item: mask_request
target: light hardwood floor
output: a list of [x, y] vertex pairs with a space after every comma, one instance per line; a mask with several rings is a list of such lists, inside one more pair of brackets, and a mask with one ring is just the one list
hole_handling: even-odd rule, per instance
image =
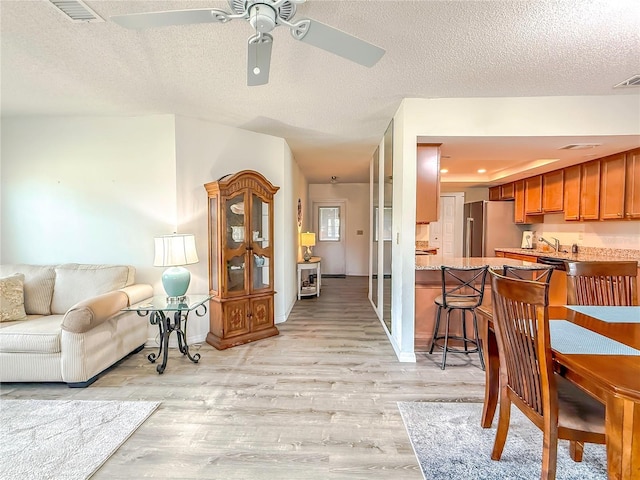
[[477, 355], [448, 355], [449, 366], [442, 372], [439, 367], [440, 354], [418, 354], [418, 363], [399, 363], [367, 298], [367, 278], [356, 277], [323, 279], [321, 296], [298, 301], [286, 323], [277, 325], [281, 335], [219, 352], [205, 343], [200, 347], [201, 361], [195, 365], [172, 348], [166, 371], [160, 376], [146, 358], [149, 349], [126, 359], [86, 389], [70, 389], [64, 384], [3, 384], [0, 391], [2, 398], [78, 399], [93, 400], [161, 400], [161, 406], [96, 473], [93, 479], [165, 478], [170, 479], [371, 479], [418, 480], [422, 477], [395, 402], [402, 401], [482, 401], [484, 374], [478, 366]]

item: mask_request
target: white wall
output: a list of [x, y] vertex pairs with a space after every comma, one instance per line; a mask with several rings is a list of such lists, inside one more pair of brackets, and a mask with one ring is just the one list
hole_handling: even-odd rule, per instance
[[531, 226], [534, 230], [536, 237], [542, 236], [546, 238], [555, 237], [559, 239], [562, 245], [570, 245], [575, 244], [589, 247], [640, 250], [640, 222], [636, 221], [566, 222], [561, 214], [545, 215], [543, 224], [535, 224]]
[[[304, 215], [304, 206], [308, 204], [308, 183], [295, 161], [291, 152], [287, 144], [285, 144], [285, 161], [291, 166], [287, 169], [288, 173], [287, 185], [291, 185], [287, 189], [290, 193], [288, 199], [285, 200], [287, 213], [285, 231], [289, 231], [289, 236], [287, 250], [290, 254], [285, 255], [284, 264], [285, 280], [292, 286], [282, 293], [284, 297], [284, 302], [287, 318], [297, 299], [297, 262], [302, 256], [302, 248], [300, 244], [300, 232], [305, 230], [305, 222], [309, 222], [308, 215]], [[299, 198], [303, 207], [303, 214], [302, 225], [298, 227], [298, 217], [297, 212], [298, 200]]]
[[[0, 263], [54, 264], [63, 262], [129, 264], [137, 267], [136, 281], [153, 284], [156, 294], [163, 294], [160, 278], [163, 268], [153, 267], [153, 237], [174, 232], [195, 233], [200, 263], [188, 267], [193, 276], [188, 293], [206, 293], [208, 289], [207, 254], [207, 199], [204, 184], [243, 169], [257, 170], [279, 188], [274, 203], [275, 313], [277, 323], [284, 321], [296, 296], [295, 269], [297, 243], [293, 199], [304, 188], [305, 182], [284, 139], [188, 118], [160, 115], [139, 117], [27, 118], [2, 118]], [[208, 316], [189, 319], [189, 341], [202, 341], [208, 331]], [[157, 332], [152, 330], [149, 338], [154, 338]]]
[[[369, 200], [370, 188], [369, 184], [343, 183], [335, 184], [309, 184], [309, 201], [310, 209], [313, 202], [336, 200], [346, 200], [346, 222], [345, 226], [346, 246], [346, 275], [361, 276], [369, 276], [369, 254], [370, 224], [369, 215], [370, 211]], [[313, 232], [317, 230], [314, 226], [308, 225]], [[313, 217], [311, 209], [308, 216]], [[358, 230], [362, 231], [362, 235], [357, 234]]]
[[[415, 208], [401, 208], [415, 204], [416, 193], [416, 144], [418, 136], [561, 136], [640, 135], [640, 112], [636, 96], [626, 95], [611, 96], [507, 98], [406, 99], [402, 102], [394, 118], [395, 129], [394, 148], [394, 235], [399, 234], [400, 243], [394, 242], [392, 296], [393, 332], [397, 347], [398, 358], [410, 358], [413, 353], [413, 330], [415, 306], [415, 272], [414, 259], [402, 253], [413, 250], [415, 237]], [[630, 234], [624, 227], [617, 226], [615, 235], [627, 241]]]
[[157, 283], [160, 272], [153, 267], [153, 236], [174, 231], [176, 219], [176, 178], [173, 116], [159, 115], [155, 116], [116, 118], [111, 117], [45, 118], [3, 118], [1, 156], [2, 169], [1, 188], [2, 194], [0, 262], [41, 264], [78, 263], [130, 264], [136, 267], [138, 282]]

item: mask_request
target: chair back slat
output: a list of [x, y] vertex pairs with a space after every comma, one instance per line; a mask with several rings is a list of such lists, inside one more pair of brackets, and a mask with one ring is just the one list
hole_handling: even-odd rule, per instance
[[543, 385], [556, 386], [553, 382], [547, 310], [548, 302], [548, 283], [508, 278], [491, 272], [494, 328], [496, 329], [500, 363], [501, 377], [509, 388], [534, 412], [542, 416], [549, 401], [549, 389], [545, 389]]
[[567, 301], [569, 305], [587, 305], [620, 306], [638, 305], [637, 277], [638, 265], [636, 261], [623, 261], [619, 262], [567, 262]]

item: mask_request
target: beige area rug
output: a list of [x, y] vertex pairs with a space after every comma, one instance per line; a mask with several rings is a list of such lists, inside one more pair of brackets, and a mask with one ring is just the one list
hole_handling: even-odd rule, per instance
[[[469, 480], [534, 480], [540, 478], [542, 459], [542, 433], [514, 406], [511, 410], [511, 424], [501, 460], [493, 462], [490, 458], [496, 431], [497, 417], [492, 428], [483, 430], [480, 425], [482, 403], [398, 402], [398, 406], [424, 477], [428, 480], [460, 479]], [[558, 445], [557, 480], [607, 480], [605, 445], [585, 444], [583, 462], [576, 463], [570, 458], [568, 441], [561, 440]]]
[[159, 402], [117, 401], [86, 401], [8, 400], [0, 399], [0, 479], [44, 479], [71, 480], [89, 478], [159, 406]]

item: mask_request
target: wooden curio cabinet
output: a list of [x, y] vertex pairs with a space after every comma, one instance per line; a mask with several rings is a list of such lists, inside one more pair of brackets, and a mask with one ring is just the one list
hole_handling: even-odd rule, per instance
[[273, 212], [273, 198], [279, 187], [274, 186], [258, 172], [245, 170], [204, 185], [208, 195], [209, 285], [211, 297], [210, 306], [210, 330], [205, 341], [218, 349], [224, 349], [279, 334], [274, 324], [274, 305]]

